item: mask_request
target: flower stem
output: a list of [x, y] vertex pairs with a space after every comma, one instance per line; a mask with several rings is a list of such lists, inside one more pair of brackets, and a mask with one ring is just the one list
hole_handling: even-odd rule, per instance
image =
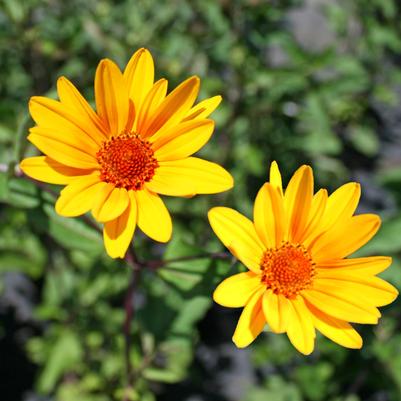
[[126, 260], [131, 269], [131, 277], [124, 300], [125, 318], [123, 329], [125, 342], [125, 361], [126, 381], [126, 385], [124, 397], [124, 401], [130, 401], [130, 393], [134, 386], [134, 381], [135, 377], [131, 359], [131, 347], [132, 343], [131, 338], [131, 324], [134, 317], [135, 308], [134, 307], [134, 293], [140, 277], [141, 270], [141, 266], [138, 262], [132, 245], [128, 250], [126, 257]]

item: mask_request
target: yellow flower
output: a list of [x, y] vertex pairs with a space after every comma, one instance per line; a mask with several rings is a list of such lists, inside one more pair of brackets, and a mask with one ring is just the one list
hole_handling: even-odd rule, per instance
[[194, 106], [199, 90], [200, 82], [198, 77], [190, 77], [167, 95], [167, 80], [163, 78], [154, 83], [154, 66], [152, 57], [148, 50], [140, 49], [131, 58], [123, 73], [113, 61], [106, 59], [99, 63], [95, 78], [96, 113], [69, 80], [62, 76], [56, 84], [60, 101], [39, 97], [31, 98], [29, 105], [31, 115], [37, 125], [31, 129], [28, 138], [45, 156], [27, 158], [21, 162], [21, 169], [32, 178], [49, 183], [66, 185], [56, 203], [56, 212], [63, 216], [77, 216], [91, 211], [95, 219], [104, 224], [104, 239], [106, 250], [111, 257], [123, 257], [132, 239], [136, 225], [152, 239], [165, 243], [171, 238], [172, 226], [170, 215], [158, 194], [188, 197], [198, 194], [210, 194], [227, 190], [233, 186], [233, 180], [230, 174], [219, 165], [190, 156], [204, 146], [214, 131], [214, 121], [207, 118], [220, 103], [222, 97], [216, 96], [205, 100]]
[[341, 187], [329, 196], [324, 188], [313, 194], [313, 172], [309, 166], [302, 166], [292, 177], [284, 193], [278, 165], [273, 161], [270, 171], [270, 182], [264, 184], [257, 195], [254, 206], [254, 223], [231, 208], [218, 207], [209, 210], [209, 220], [214, 231], [224, 244], [249, 270], [226, 279], [218, 286], [213, 295], [216, 302], [227, 307], [244, 307], [233, 337], [234, 343], [240, 348], [248, 346], [259, 334], [267, 323], [274, 333], [286, 333], [294, 347], [304, 354], [310, 354], [314, 349], [315, 329], [342, 346], [350, 348], [360, 348], [363, 340], [348, 322], [375, 324], [381, 315], [377, 307], [389, 304], [397, 297], [398, 292], [394, 287], [376, 276], [391, 264], [391, 258], [383, 256], [345, 259], [367, 242], [377, 231], [380, 225], [380, 218], [372, 213], [353, 216], [360, 197], [360, 186], [356, 183], [349, 183]]

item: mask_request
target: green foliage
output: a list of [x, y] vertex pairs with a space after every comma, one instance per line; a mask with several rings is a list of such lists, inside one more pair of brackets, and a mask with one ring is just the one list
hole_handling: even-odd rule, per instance
[[245, 401], [262, 401], [268, 399], [272, 399], [276, 401], [302, 401], [301, 393], [293, 383], [289, 383], [284, 381], [281, 376], [275, 375], [267, 379], [263, 389], [259, 388], [251, 389], [249, 393], [245, 399]]
[[[306, 3], [300, 0], [250, 0], [228, 1], [205, 0], [161, 2], [157, 0], [86, 1], [0, 0], [0, 292], [5, 292], [5, 278], [10, 274], [24, 274], [37, 289], [32, 319], [35, 328], [24, 343], [25, 354], [36, 365], [34, 391], [57, 401], [99, 401], [122, 400], [125, 393], [132, 400], [154, 401], [164, 394], [164, 400], [204, 399], [229, 401], [221, 388], [223, 373], [230, 370], [229, 364], [213, 367], [212, 394], [207, 387], [210, 373], [200, 366], [200, 345], [224, 361], [223, 344], [233, 353], [240, 352], [229, 341], [234, 324], [222, 332], [205, 333], [200, 326], [213, 305], [211, 295], [218, 281], [239, 268], [228, 259], [211, 259], [205, 254], [223, 251], [207, 223], [206, 212], [213, 205], [228, 205], [251, 217], [254, 195], [266, 179], [269, 161], [278, 160], [285, 179], [303, 162], [314, 165], [316, 185], [327, 187], [330, 191], [349, 180], [358, 179], [364, 173], [362, 209], [380, 213], [384, 221], [381, 231], [359, 254], [393, 255], [395, 265], [382, 276], [401, 288], [401, 159], [387, 151], [400, 145], [393, 128], [386, 119], [388, 110], [399, 115], [401, 33], [399, 0], [326, 1], [319, 9], [331, 40], [321, 47], [299, 38], [290, 17]], [[124, 262], [112, 260], [105, 255], [101, 232], [88, 215], [86, 220], [63, 218], [54, 213], [54, 202], [60, 188], [40, 185], [22, 176], [17, 166], [22, 157], [37, 154], [25, 139], [33, 123], [28, 116], [28, 99], [34, 95], [55, 97], [56, 78], [66, 74], [92, 102], [94, 72], [99, 60], [108, 56], [123, 66], [138, 47], [150, 48], [156, 61], [156, 77], [168, 77], [170, 90], [192, 73], [201, 77], [201, 98], [221, 94], [225, 100], [214, 114], [217, 132], [200, 154], [227, 167], [236, 179], [235, 188], [228, 193], [191, 199], [166, 199], [174, 224], [174, 238], [166, 246], [153, 243], [137, 231], [133, 244], [141, 260], [165, 260], [165, 264], [145, 269], [135, 292], [130, 354], [135, 376], [135, 388], [127, 388], [124, 326], [124, 300], [132, 274]], [[283, 335], [263, 334], [249, 349], [251, 383], [236, 399], [243, 401], [398, 401], [401, 397], [400, 302], [383, 310], [384, 318], [378, 328], [360, 327], [365, 340], [363, 351], [347, 351], [319, 336], [317, 350], [309, 359], [298, 355]], [[221, 313], [216, 320], [233, 321], [233, 316]], [[176, 393], [187, 383], [192, 384], [189, 392]], [[199, 255], [198, 259], [185, 261], [185, 257]], [[1, 338], [7, 328], [0, 327]]]

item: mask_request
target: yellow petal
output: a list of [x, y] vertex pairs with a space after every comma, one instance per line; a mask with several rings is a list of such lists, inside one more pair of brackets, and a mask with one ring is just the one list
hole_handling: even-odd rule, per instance
[[39, 156], [37, 157], [33, 157], [27, 158], [21, 161], [20, 166], [21, 170], [28, 176], [34, 179], [53, 184], [59, 184], [63, 185], [68, 184], [81, 176], [88, 175], [93, 171], [91, 170], [77, 169], [66, 166], [46, 156]]
[[127, 190], [123, 188], [117, 188], [112, 184], [108, 184], [99, 193], [93, 206], [92, 213], [95, 219], [100, 222], [104, 222], [113, 220], [120, 216], [127, 208], [129, 203], [129, 199]]
[[99, 192], [107, 184], [100, 181], [98, 172], [93, 174], [76, 179], [63, 189], [55, 205], [56, 212], [62, 216], [73, 217], [81, 215], [89, 211], [93, 206], [95, 199]]
[[244, 216], [232, 209], [224, 207], [214, 207], [208, 213], [209, 221], [214, 232], [222, 242], [230, 251], [237, 258], [252, 271], [256, 273], [260, 273], [260, 262], [265, 248], [258, 236], [252, 222]]
[[344, 321], [332, 317], [318, 310], [309, 303], [307, 308], [311, 311], [313, 323], [317, 330], [336, 343], [344, 347], [354, 349], [358, 349], [362, 348], [363, 342], [362, 338], [350, 324]]
[[255, 292], [246, 305], [242, 312], [233, 336], [233, 341], [238, 348], [244, 348], [254, 341], [254, 340], [260, 333], [263, 329], [266, 323], [262, 308], [262, 295], [265, 290], [263, 289]]
[[364, 300], [368, 304], [376, 306], [382, 306], [387, 305], [394, 301], [398, 294], [398, 292], [392, 285], [377, 277], [373, 277], [359, 274], [352, 273], [345, 271], [339, 271], [339, 269], [319, 269], [317, 276], [314, 282], [314, 288], [318, 289], [321, 288], [325, 291], [331, 291], [345, 297], [352, 298], [353, 294], [359, 298]]
[[111, 258], [124, 258], [126, 252], [133, 237], [137, 220], [137, 208], [135, 196], [133, 191], [129, 191], [128, 194], [129, 200], [129, 204], [124, 213], [114, 220], [105, 223], [103, 232], [106, 251]]
[[99, 215], [104, 204], [107, 200], [111, 193], [115, 187], [114, 185], [110, 183], [106, 183], [106, 185], [102, 187], [102, 188], [97, 195], [95, 200], [94, 201], [92, 209], [92, 213], [93, 217], [99, 221], [102, 221], [98, 219]]
[[136, 128], [143, 138], [145, 138], [143, 127], [147, 125], [149, 120], [153, 117], [153, 115], [157, 108], [164, 99], [166, 95], [167, 91], [168, 81], [164, 79], [160, 79], [160, 80], [156, 82], [146, 96], [140, 109], [139, 108], [139, 113]]
[[57, 82], [57, 89], [59, 97], [61, 102], [72, 110], [73, 110], [85, 119], [87, 126], [91, 128], [99, 137], [104, 136], [102, 137], [107, 138], [107, 131], [98, 115], [97, 115], [89, 104], [72, 83], [65, 77], [60, 77]]
[[198, 94], [200, 82], [198, 77], [191, 77], [182, 83], [163, 100], [148, 123], [141, 128], [141, 134], [147, 137], [152, 135], [163, 127], [166, 128], [174, 125], [181, 121], [183, 117], [193, 104]]
[[98, 114], [111, 135], [118, 135], [127, 129], [126, 125], [129, 118], [129, 100], [127, 88], [120, 70], [116, 64], [110, 60], [104, 59], [99, 64], [96, 71], [95, 80], [95, 90], [96, 106]]
[[208, 117], [218, 106], [221, 102], [222, 98], [221, 96], [214, 96], [214, 97], [206, 99], [202, 101], [188, 111], [184, 117], [182, 121], [197, 120], [203, 119]]
[[192, 196], [196, 194], [209, 194], [223, 192], [233, 187], [233, 178], [227, 171], [217, 164], [194, 157], [190, 157], [185, 159], [172, 161], [160, 162], [154, 176], [150, 182], [146, 183], [146, 187], [153, 192], [165, 195], [176, 196]]
[[41, 151], [46, 155], [55, 160], [59, 161], [59, 162], [68, 166], [83, 169], [94, 169], [99, 167], [98, 163], [95, 156], [82, 149], [82, 146], [78, 146], [71, 137], [65, 136], [58, 139], [47, 135], [47, 130], [40, 127], [31, 128], [31, 132], [28, 136], [28, 140], [36, 146]]
[[380, 226], [380, 219], [377, 215], [369, 214], [365, 214], [352, 217], [340, 224], [336, 225], [317, 239], [311, 247], [311, 251], [312, 257], [315, 262], [319, 262], [328, 261], [332, 259], [341, 259], [351, 254], [357, 250], [370, 240], [376, 233]]
[[176, 128], [172, 134], [161, 137], [152, 145], [155, 150], [155, 156], [158, 161], [169, 161], [182, 159], [187, 157], [198, 151], [200, 149], [209, 141], [214, 129], [214, 122], [211, 120], [201, 120], [199, 121], [182, 123], [174, 128]]
[[334, 269], [337, 271], [348, 272], [356, 274], [373, 275], [378, 274], [387, 269], [390, 265], [392, 261], [391, 257], [378, 256], [370, 257], [347, 259], [341, 259], [319, 263], [317, 266], [319, 269], [319, 271], [324, 271], [322, 269]]
[[280, 173], [278, 165], [276, 161], [271, 162], [270, 170], [270, 174], [269, 181], [272, 186], [278, 189], [282, 196], [283, 192], [282, 183], [281, 173]]
[[95, 144], [92, 140], [81, 131], [77, 130], [71, 130], [64, 126], [47, 128], [43, 126], [35, 126], [29, 130], [31, 134], [41, 135], [54, 141], [58, 141], [65, 144], [76, 148], [82, 152], [92, 156], [92, 160], [96, 158], [96, 154], [99, 149], [99, 145]]
[[57, 101], [43, 97], [39, 97], [35, 96], [30, 99], [29, 106], [30, 113], [37, 125], [52, 130], [75, 133], [76, 138], [80, 135], [84, 136], [88, 141], [92, 143], [92, 146], [99, 147], [104, 139], [104, 135], [93, 129], [93, 125], [88, 123], [87, 119], [83, 118], [79, 114], [68, 108], [63, 104]]
[[135, 109], [139, 111], [146, 96], [152, 87], [154, 79], [154, 62], [151, 54], [146, 48], [142, 48], [134, 53], [127, 65], [124, 72], [124, 77], [125, 85], [127, 85], [129, 97], [133, 100]]
[[156, 194], [145, 189], [135, 192], [138, 208], [138, 226], [146, 235], [155, 240], [161, 242], [166, 242], [170, 240], [172, 233], [172, 223], [170, 215], [161, 198]]
[[265, 318], [271, 330], [276, 333], [283, 333], [286, 331], [289, 319], [290, 309], [291, 307], [290, 302], [287, 298], [280, 294], [275, 294], [270, 289], [264, 293], [262, 305]]
[[128, 116], [124, 127], [121, 133], [132, 132], [133, 130], [136, 132], [134, 127], [136, 119], [136, 110], [133, 102], [130, 98], [128, 101], [129, 106], [128, 107]]
[[310, 311], [308, 310], [302, 297], [298, 296], [294, 299], [291, 299], [289, 303], [289, 312], [287, 330], [287, 334], [290, 341], [297, 350], [303, 354], [308, 355], [312, 352], [314, 348], [315, 332]]
[[314, 196], [312, 201], [311, 208], [309, 214], [308, 222], [306, 225], [305, 230], [300, 236], [298, 241], [306, 247], [308, 247], [313, 240], [321, 233], [321, 220], [325, 210], [328, 198], [328, 194], [326, 189], [320, 189]]
[[211, 120], [199, 120], [193, 121], [182, 122], [169, 128], [160, 130], [149, 139], [152, 144], [152, 148], [156, 150], [159, 149], [173, 140], [184, 135], [193, 133], [193, 136], [198, 136], [196, 135], [202, 134], [202, 130], [207, 129], [213, 131], [214, 126], [214, 122]]
[[288, 231], [287, 238], [295, 243], [299, 242], [301, 235], [304, 231], [307, 223], [311, 206], [313, 195], [313, 174], [312, 169], [308, 166], [301, 166], [295, 173], [291, 179], [285, 192], [284, 202], [285, 204], [285, 208], [288, 218]]
[[230, 277], [221, 282], [215, 290], [213, 294], [213, 298], [216, 303], [226, 307], [242, 307], [247, 303], [254, 292], [263, 286], [260, 281], [260, 277], [252, 272], [246, 272], [237, 274]]
[[351, 217], [355, 211], [358, 204], [361, 192], [360, 185], [357, 183], [352, 182], [344, 185], [337, 189], [328, 199], [327, 206], [321, 222], [321, 227], [326, 230], [330, 229], [334, 225]]
[[267, 248], [274, 248], [280, 245], [283, 239], [285, 230], [285, 217], [282, 197], [281, 196], [276, 188], [269, 183], [267, 183], [262, 186], [257, 195], [254, 206], [254, 222], [257, 233]]
[[337, 288], [325, 290], [323, 292], [319, 287], [319, 290], [309, 289], [303, 292], [302, 295], [306, 300], [318, 309], [331, 316], [341, 320], [357, 323], [376, 324], [381, 313], [375, 307], [366, 304], [364, 300], [358, 298], [358, 294], [348, 294], [348, 297], [343, 293], [336, 293]]

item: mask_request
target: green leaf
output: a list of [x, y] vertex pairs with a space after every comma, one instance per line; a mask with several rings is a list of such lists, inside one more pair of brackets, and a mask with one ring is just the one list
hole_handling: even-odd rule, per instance
[[85, 387], [85, 383], [78, 382], [70, 383], [62, 383], [58, 389], [56, 399], [59, 401], [109, 401], [109, 397], [104, 394], [94, 394], [88, 391]]
[[9, 196], [8, 181], [9, 178], [7, 172], [0, 172], [0, 201], [6, 202]]
[[350, 134], [349, 138], [352, 143], [357, 150], [362, 153], [368, 156], [373, 156], [378, 153], [379, 147], [379, 141], [377, 136], [373, 129], [369, 127], [365, 126], [355, 126], [350, 129]]
[[165, 360], [162, 368], [152, 367], [147, 368], [144, 372], [144, 377], [149, 380], [171, 383], [181, 381], [186, 375], [188, 366], [192, 360], [193, 348], [192, 342], [187, 338], [180, 338], [176, 337], [164, 343], [160, 346], [160, 350]]
[[322, 100], [319, 96], [313, 94], [308, 96], [303, 113], [301, 115], [301, 121], [303, 126], [303, 130], [308, 134], [301, 140], [296, 142], [301, 144], [302, 148], [309, 152], [317, 154], [323, 153], [326, 154], [337, 154], [341, 149], [341, 144], [338, 138], [332, 130], [330, 120], [327, 112], [324, 107]]
[[81, 360], [83, 352], [79, 337], [73, 332], [65, 329], [57, 338], [48, 351], [48, 358], [45, 363], [44, 368], [39, 377], [38, 382], [38, 390], [42, 393], [47, 393], [53, 390], [58, 380], [67, 372], [76, 371], [79, 369], [79, 364]]
[[[166, 265], [166, 269], [162, 267], [158, 270], [158, 274], [165, 280], [171, 283], [182, 291], [188, 291], [201, 282], [205, 273], [210, 266], [210, 260], [207, 256], [202, 258], [178, 262], [173, 262]], [[177, 227], [174, 236], [167, 246], [166, 250], [164, 254], [164, 259], [166, 260], [189, 256], [194, 256], [203, 254], [205, 252], [200, 247], [193, 245], [188, 242], [190, 239], [185, 231], [181, 230]]]
[[321, 362], [313, 365], [306, 364], [297, 368], [296, 372], [296, 376], [299, 387], [301, 388], [306, 397], [312, 401], [320, 401], [327, 400], [328, 395], [327, 390], [328, 384], [334, 370], [333, 366], [326, 362]]
[[251, 387], [247, 392], [244, 401], [264, 401], [268, 400], [281, 401], [302, 401], [301, 395], [296, 385], [290, 382], [286, 382], [283, 378], [278, 375], [270, 375], [265, 384], [265, 388]]
[[401, 335], [398, 334], [384, 342], [377, 342], [374, 344], [373, 351], [382, 364], [386, 369], [387, 375], [389, 375], [396, 384], [398, 389], [401, 389], [401, 366], [400, 347]]
[[17, 212], [13, 215], [10, 213], [8, 225], [0, 228], [0, 272], [19, 271], [37, 279], [42, 274], [47, 257], [37, 236], [26, 230], [26, 227], [17, 225], [16, 218]]
[[71, 250], [76, 249], [93, 254], [98, 254], [102, 252], [103, 246], [101, 234], [79, 218], [69, 218], [58, 215], [55, 211], [53, 205], [46, 204], [43, 208], [44, 211], [49, 218], [49, 222], [48, 233], [61, 245]]
[[182, 305], [179, 313], [177, 317], [173, 322], [171, 329], [171, 335], [176, 336], [180, 336], [187, 335], [191, 334], [195, 324], [203, 317], [210, 306], [212, 302], [211, 294], [207, 296], [197, 296], [193, 298], [188, 300]]
[[5, 201], [15, 207], [26, 208], [33, 208], [37, 207], [40, 203], [39, 193], [38, 189], [33, 182], [27, 180], [23, 178], [11, 178], [8, 182], [8, 195]]
[[42, 274], [43, 270], [43, 264], [32, 260], [29, 256], [25, 254], [21, 250], [21, 253], [6, 251], [5, 253], [4, 250], [0, 256], [0, 272], [10, 272], [15, 271], [22, 272], [32, 277], [37, 278]]
[[0, 123], [0, 143], [5, 143], [9, 142], [12, 138], [13, 132], [9, 127], [4, 124]]

